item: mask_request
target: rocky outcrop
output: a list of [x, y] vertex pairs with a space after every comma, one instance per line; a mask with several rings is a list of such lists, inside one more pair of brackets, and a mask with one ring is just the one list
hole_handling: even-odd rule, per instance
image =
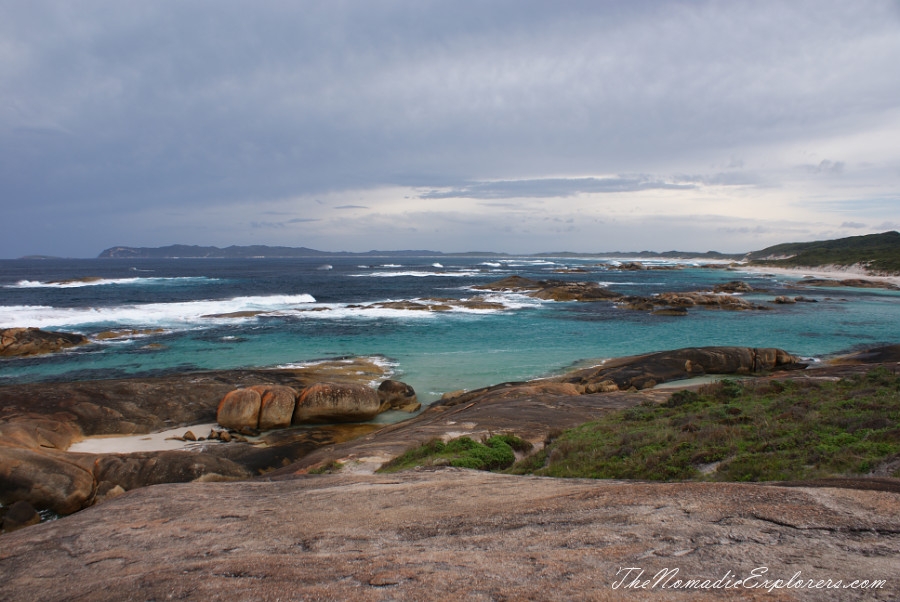
[[737, 293], [752, 292], [754, 289], [745, 281], [736, 280], [727, 282], [728, 283], [719, 284], [713, 287], [713, 292], [720, 293]]
[[[523, 477], [449, 468], [384, 475], [337, 474], [269, 482], [162, 485], [129, 493], [74, 516], [1, 536], [0, 569], [4, 600], [61, 600], [73, 598], [96, 601], [185, 599], [286, 600], [648, 600], [900, 600], [895, 554], [900, 544], [900, 493], [737, 483], [641, 483]], [[641, 572], [646, 581], [662, 570], [681, 580], [745, 579], [761, 566], [766, 572], [754, 581], [782, 579], [782, 589], [740, 587], [726, 590], [626, 586]], [[797, 573], [804, 580], [885, 580], [880, 588], [844, 589], [787, 588], [783, 585]], [[637, 568], [625, 578], [624, 566]]]
[[388, 380], [382, 383], [377, 392], [367, 386], [336, 383], [317, 383], [305, 388], [298, 394], [295, 389], [285, 386], [260, 385], [229, 391], [218, 404], [217, 421], [221, 426], [239, 431], [249, 429], [264, 431], [299, 424], [330, 422], [358, 422], [370, 420], [379, 413], [393, 409], [413, 412], [421, 408], [413, 388], [403, 382]]
[[663, 292], [651, 297], [637, 296], [622, 297], [618, 302], [620, 308], [642, 311], [650, 311], [658, 315], [686, 315], [687, 308], [698, 307], [709, 309], [719, 309], [735, 311], [760, 310], [770, 309], [764, 305], [757, 304], [740, 296], [728, 293], [706, 292]]
[[473, 287], [480, 290], [509, 291], [521, 292], [538, 299], [561, 301], [582, 301], [587, 302], [620, 299], [622, 295], [606, 288], [595, 282], [576, 282], [556, 280], [548, 281], [537, 281], [514, 275], [495, 282]]
[[[368, 432], [372, 427], [362, 429], [330, 427], [303, 429], [302, 433], [286, 438], [274, 437], [264, 446], [249, 445], [226, 433], [201, 449], [194, 451], [123, 454], [79, 454], [66, 451], [72, 443], [93, 435], [138, 434], [214, 421], [220, 400], [236, 388], [250, 390], [260, 399], [253, 429], [258, 427], [260, 419], [282, 426], [293, 416], [293, 391], [324, 379], [347, 383], [366, 382], [384, 375], [383, 370], [371, 361], [339, 360], [303, 368], [280, 370], [245, 370], [180, 374], [166, 377], [0, 386], [0, 504], [7, 506], [23, 500], [40, 510], [48, 509], [65, 515], [128, 490], [150, 484], [187, 481], [205, 478], [244, 478], [292, 463], [316, 448]], [[290, 412], [285, 411], [285, 397], [290, 397]], [[205, 439], [200, 431], [194, 439]]]
[[79, 334], [44, 331], [37, 328], [11, 328], [0, 331], [0, 357], [17, 357], [38, 355], [56, 352], [65, 349], [85, 344], [89, 342], [87, 338]]
[[612, 381], [621, 389], [644, 389], [666, 382], [708, 374], [723, 374], [746, 375], [777, 370], [793, 370], [807, 367], [798, 358], [782, 350], [773, 348], [722, 347], [704, 347], [683, 349], [610, 360], [600, 365], [558, 377], [560, 381], [582, 386], [605, 381]]
[[52, 510], [60, 514], [67, 514], [78, 511], [87, 505], [94, 489], [94, 482], [91, 464], [80, 458], [61, 452], [0, 446], [0, 503], [9, 504], [19, 501], [25, 501], [38, 508]]
[[378, 414], [381, 408], [381, 402], [376, 391], [364, 385], [329, 383], [317, 383], [304, 389], [299, 395], [292, 420], [293, 424], [339, 422], [361, 422], [370, 420]]

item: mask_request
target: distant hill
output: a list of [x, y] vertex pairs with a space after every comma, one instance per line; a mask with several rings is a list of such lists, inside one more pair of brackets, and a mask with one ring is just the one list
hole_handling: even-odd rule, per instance
[[[875, 273], [900, 274], [900, 232], [890, 232], [822, 241], [798, 243], [784, 243], [746, 254], [724, 254], [713, 251], [701, 252], [686, 252], [678, 251], [656, 252], [651, 251], [587, 253], [559, 252], [533, 254], [533, 256], [579, 257], [595, 257], [599, 256], [643, 258], [659, 257], [674, 258], [744, 259], [758, 265], [793, 267], [813, 267], [829, 265], [846, 266], [859, 265]], [[461, 256], [508, 257], [507, 253], [485, 252], [447, 253], [429, 250], [371, 251], [361, 253], [323, 251], [302, 247], [267, 246], [263, 245], [218, 247], [190, 245], [172, 245], [163, 247], [112, 247], [100, 253], [99, 258], [274, 258], [383, 257]]]
[[391, 257], [416, 256], [441, 256], [446, 254], [437, 251], [421, 250], [386, 251], [371, 251], [363, 253], [337, 252], [329, 252], [300, 247], [267, 246], [263, 245], [218, 247], [212, 246], [180, 245], [151, 248], [143, 247], [112, 247], [101, 252], [97, 258], [262, 258], [284, 258], [354, 256], [387, 256]]
[[832, 240], [797, 243], [785, 243], [750, 253], [746, 257], [756, 264], [791, 267], [813, 267], [829, 265], [848, 266], [858, 264], [872, 272], [893, 274], [900, 273], [900, 234], [896, 230], [882, 233], [850, 237]]
[[[352, 252], [330, 252], [301, 247], [268, 246], [264, 245], [219, 247], [190, 245], [171, 245], [163, 247], [130, 247], [122, 246], [112, 247], [101, 252], [97, 258], [255, 258], [346, 257], [370, 257], [374, 256], [393, 257], [449, 256], [462, 257], [469, 256], [478, 257], [509, 257], [507, 253], [477, 251], [454, 253], [447, 253], [429, 250], [416, 250]], [[701, 252], [685, 252], [679, 251], [655, 252], [650, 251], [630, 252], [578, 253], [561, 251], [557, 252], [537, 253], [523, 256], [586, 257], [595, 257], [600, 256], [638, 258], [685, 258], [742, 259], [744, 254], [724, 254], [713, 251]]]

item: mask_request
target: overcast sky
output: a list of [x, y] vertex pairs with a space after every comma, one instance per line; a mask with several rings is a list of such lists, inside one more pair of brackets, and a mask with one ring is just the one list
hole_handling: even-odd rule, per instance
[[644, 250], [749, 251], [781, 242], [848, 236], [900, 228], [900, 1], [608, 1], [449, 0], [267, 1], [0, 0], [0, 258], [36, 254], [90, 257], [111, 246], [271, 244], [349, 251], [412, 249], [526, 252]]

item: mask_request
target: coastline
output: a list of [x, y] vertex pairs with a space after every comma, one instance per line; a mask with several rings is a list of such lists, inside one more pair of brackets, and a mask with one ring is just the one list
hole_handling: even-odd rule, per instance
[[892, 276], [874, 275], [858, 265], [844, 266], [833, 265], [814, 267], [778, 267], [741, 265], [737, 270], [754, 274], [768, 274], [795, 277], [799, 279], [806, 277], [820, 278], [837, 280], [860, 279], [900, 286], [900, 276]]

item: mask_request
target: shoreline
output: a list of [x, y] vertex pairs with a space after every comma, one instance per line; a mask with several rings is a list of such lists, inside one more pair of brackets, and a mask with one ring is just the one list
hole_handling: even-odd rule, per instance
[[768, 274], [795, 277], [801, 279], [806, 277], [830, 279], [837, 280], [858, 279], [900, 286], [900, 276], [887, 276], [873, 275], [857, 265], [849, 266], [839, 266], [835, 265], [815, 267], [779, 267], [742, 265], [736, 268], [737, 271], [746, 272], [754, 274]]

